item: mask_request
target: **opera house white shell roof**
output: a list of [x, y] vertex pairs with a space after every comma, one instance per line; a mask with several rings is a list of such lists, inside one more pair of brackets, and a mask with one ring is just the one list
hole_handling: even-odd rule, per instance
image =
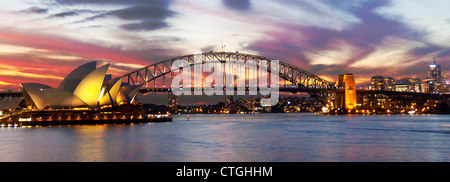
[[37, 83], [23, 83], [21, 85], [26, 103], [29, 108], [42, 110], [48, 108], [57, 109], [62, 107], [65, 108], [88, 107], [94, 109], [106, 105], [116, 106], [119, 104], [124, 102], [129, 103], [133, 102], [135, 96], [141, 86], [123, 86], [122, 82], [123, 77], [111, 79], [105, 75], [109, 67], [109, 64], [96, 68], [97, 61], [93, 62], [87, 63], [73, 70], [60, 84], [58, 88], [52, 88], [49, 86]]

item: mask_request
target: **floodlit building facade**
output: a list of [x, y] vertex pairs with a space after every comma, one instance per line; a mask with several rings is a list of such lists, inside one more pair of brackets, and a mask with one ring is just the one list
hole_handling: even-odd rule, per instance
[[94, 110], [103, 107], [113, 107], [127, 103], [132, 103], [139, 90], [141, 85], [135, 86], [131, 86], [125, 83], [122, 83], [123, 77], [113, 79], [108, 75], [106, 73], [109, 67], [109, 64], [96, 68], [97, 62], [93, 62], [87, 63], [77, 68], [67, 75], [65, 79], [60, 84], [58, 88], [53, 88], [44, 84], [34, 83], [22, 83], [21, 85], [25, 101], [28, 109], [35, 109], [39, 110], [50, 109], [68, 109], [81, 108]]
[[414, 78], [403, 78], [401, 79], [396, 81], [395, 90], [397, 92], [417, 92], [417, 93], [421, 92], [421, 80], [418, 78], [412, 79]]
[[369, 86], [369, 90], [377, 90], [390, 91], [394, 91], [395, 89], [395, 81], [392, 77], [378, 76], [373, 76], [371, 79]]

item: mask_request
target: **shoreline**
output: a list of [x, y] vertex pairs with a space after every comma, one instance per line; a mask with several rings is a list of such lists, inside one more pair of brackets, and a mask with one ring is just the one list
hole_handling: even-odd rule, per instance
[[114, 124], [136, 124], [149, 123], [172, 122], [172, 117], [161, 117], [163, 118], [141, 119], [122, 119], [112, 120], [114, 119], [108, 120], [59, 120], [53, 121], [55, 120], [45, 121], [0, 121], [0, 127], [30, 127], [37, 126], [35, 127], [44, 126], [65, 125], [93, 125]]

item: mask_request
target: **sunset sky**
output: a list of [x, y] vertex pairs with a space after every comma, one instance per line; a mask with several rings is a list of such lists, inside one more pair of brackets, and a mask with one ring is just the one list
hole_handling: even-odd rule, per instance
[[360, 87], [367, 84], [371, 76], [378, 75], [391, 76], [397, 79], [408, 77], [424, 78], [434, 56], [443, 69], [443, 75], [450, 75], [450, 1], [402, 0], [298, 0], [184, 0], [31, 0], [3, 0], [0, 9], [0, 89], [18, 89], [20, 83], [39, 82], [56, 88], [62, 79], [71, 71], [82, 64], [95, 60], [99, 60], [99, 65], [111, 63], [109, 71], [115, 77], [166, 59], [194, 53], [213, 51], [222, 51], [221, 45], [225, 45], [224, 51], [256, 54], [272, 58], [295, 65], [330, 81], [334, 81], [340, 73], [353, 73]]

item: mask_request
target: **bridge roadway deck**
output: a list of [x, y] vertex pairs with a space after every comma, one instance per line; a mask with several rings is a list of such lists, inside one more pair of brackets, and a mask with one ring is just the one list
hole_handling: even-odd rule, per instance
[[[420, 97], [437, 98], [450, 98], [450, 94], [436, 94], [428, 93], [406, 92], [386, 91], [372, 90], [357, 90], [357, 94], [359, 95], [364, 94], [362, 95], [373, 94], [381, 94], [395, 96], [395, 95], [406, 96]], [[318, 88], [316, 89], [312, 88], [308, 88], [288, 87], [280, 86], [278, 91], [295, 93], [300, 92], [305, 92], [308, 90], [324, 91], [328, 91], [343, 92], [343, 90], [327, 89], [322, 89]], [[157, 92], [166, 92], [170, 91], [170, 88], [143, 88], [138, 91], [142, 93]], [[0, 92], [0, 98], [11, 97], [23, 97], [23, 96], [22, 92]], [[245, 88], [245, 91], [249, 91], [249, 88]], [[194, 88], [191, 88], [191, 91], [194, 91]], [[233, 89], [237, 91], [238, 88]], [[259, 88], [256, 90], [259, 91]], [[224, 88], [225, 92], [226, 88]]]
[[[293, 92], [291, 93], [304, 92], [313, 90], [322, 91], [333, 91], [333, 89], [317, 89], [307, 88], [289, 87], [279, 87], [279, 89], [277, 90], [284, 92]], [[170, 88], [144, 88], [139, 90], [139, 92], [143, 93], [156, 92], [169, 92], [170, 90]], [[250, 91], [250, 88], [246, 87], [248, 88], [244, 88], [245, 91]], [[192, 92], [193, 90], [194, 92], [195, 88], [190, 88]], [[235, 91], [239, 90], [237, 89], [239, 88], [234, 88]], [[257, 88], [256, 91], [258, 91], [261, 89]], [[226, 87], [222, 90], [226, 91]], [[199, 89], [203, 91], [205, 89]]]
[[[357, 95], [374, 94], [395, 95], [413, 96], [428, 97], [440, 97], [449, 98], [450, 94], [436, 94], [428, 93], [406, 92], [387, 91], [375, 90], [357, 90]], [[304, 92], [312, 90], [319, 91], [327, 91], [344, 92], [344, 90], [342, 89], [333, 89], [311, 88], [305, 88], [291, 87], [287, 87], [279, 86], [279, 91], [296, 93], [299, 92]], [[140, 90], [141, 93], [156, 92], [166, 92], [170, 91], [170, 88], [144, 88]], [[245, 88], [245, 91], [249, 91], [249, 88]], [[191, 88], [191, 91], [194, 91], [194, 88]], [[239, 88], [234, 88], [235, 91]], [[259, 88], [256, 90], [259, 91]], [[226, 90], [224, 87], [224, 91]]]

